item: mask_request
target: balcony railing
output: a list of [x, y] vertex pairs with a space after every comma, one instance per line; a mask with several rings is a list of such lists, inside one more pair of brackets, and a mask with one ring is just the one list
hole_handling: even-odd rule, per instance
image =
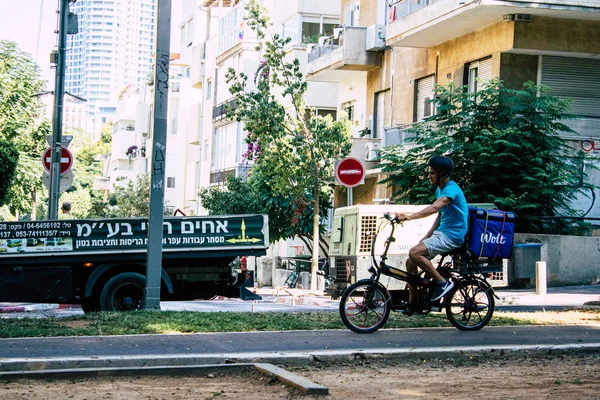
[[235, 177], [240, 178], [245, 181], [251, 168], [252, 168], [252, 164], [248, 164], [240, 164], [235, 167], [226, 169], [216, 170], [211, 171], [210, 176], [210, 185], [217, 185], [222, 184], [226, 182], [228, 177]]
[[213, 107], [213, 112], [212, 117], [214, 122], [222, 120], [226, 118], [227, 110], [230, 108], [235, 108], [237, 101], [235, 98], [219, 104], [217, 106]]
[[313, 61], [320, 57], [331, 53], [335, 50], [343, 46], [343, 34], [342, 32], [337, 40], [334, 36], [326, 37], [321, 38], [322, 43], [313, 47], [308, 55], [308, 62]]
[[436, 2], [438, 0], [399, 0], [388, 4], [388, 11], [386, 17], [386, 22], [391, 23], [412, 13], [427, 6]]
[[407, 124], [403, 125], [399, 125], [396, 127], [385, 128], [382, 143], [383, 147], [397, 145], [401, 145], [405, 146], [411, 144], [408, 139], [412, 139], [417, 135], [410, 130], [414, 127], [414, 124]]

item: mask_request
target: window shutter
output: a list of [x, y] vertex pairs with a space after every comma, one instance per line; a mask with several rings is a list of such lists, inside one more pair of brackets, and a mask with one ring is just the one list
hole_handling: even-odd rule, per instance
[[426, 101], [429, 100], [433, 97], [435, 83], [434, 76], [428, 76], [430, 77], [423, 78], [417, 81], [417, 89], [416, 120], [417, 122], [423, 120], [426, 116], [426, 112], [428, 108], [431, 115], [431, 107], [433, 106]]
[[384, 128], [390, 124], [389, 120], [391, 111], [391, 90], [387, 90], [377, 94], [377, 106], [376, 123], [375, 130], [376, 128], [375, 137], [378, 138], [383, 138], [384, 132]]
[[589, 117], [600, 118], [600, 60], [592, 59], [559, 57], [551, 56], [543, 56], [542, 61], [542, 75], [541, 84], [548, 86], [552, 89], [551, 94], [563, 99], [572, 99], [571, 113], [585, 117]]

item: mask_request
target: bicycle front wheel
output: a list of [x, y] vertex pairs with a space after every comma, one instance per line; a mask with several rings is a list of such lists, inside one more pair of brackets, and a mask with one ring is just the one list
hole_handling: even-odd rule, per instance
[[447, 317], [451, 324], [460, 330], [467, 331], [474, 331], [482, 328], [490, 322], [494, 311], [495, 305], [492, 288], [484, 282], [476, 280], [463, 280], [456, 283], [447, 295], [445, 304]]
[[391, 301], [389, 292], [385, 289], [381, 287], [375, 282], [367, 279], [355, 283], [346, 289], [341, 298], [340, 303], [340, 312], [341, 318], [345, 325], [351, 330], [357, 333], [371, 333], [381, 328], [386, 322], [390, 313]]

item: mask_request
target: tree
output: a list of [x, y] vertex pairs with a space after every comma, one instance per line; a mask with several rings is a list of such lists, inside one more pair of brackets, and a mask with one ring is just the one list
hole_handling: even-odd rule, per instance
[[208, 210], [210, 214], [215, 215], [258, 214], [267, 213], [267, 208], [261, 202], [258, 194], [250, 184], [240, 178], [234, 177], [228, 177], [224, 188], [214, 187], [204, 188], [200, 190], [199, 195], [202, 206]]
[[0, 205], [3, 204], [11, 184], [16, 171], [19, 158], [19, 152], [12, 142], [6, 140], [0, 139], [0, 173], [3, 178], [0, 182]]
[[[320, 200], [328, 180], [333, 174], [334, 161], [348, 155], [351, 146], [349, 121], [333, 121], [330, 117], [322, 118], [306, 107], [305, 96], [308, 87], [300, 68], [300, 61], [296, 59], [289, 61], [284, 47], [292, 39], [270, 34], [268, 12], [255, 0], [250, 0], [246, 7], [248, 26], [255, 31], [260, 42], [257, 48], [262, 51], [264, 59], [257, 69], [254, 78], [255, 90], [247, 90], [247, 76], [232, 69], [228, 70], [227, 81], [230, 85], [230, 93], [236, 97], [236, 107], [228, 109], [228, 115], [244, 123], [245, 130], [249, 132], [246, 140], [250, 147], [247, 155], [255, 164], [250, 175], [260, 175], [274, 197], [293, 198], [295, 203], [293, 221], [298, 221], [303, 214], [312, 212], [312, 245], [311, 288], [316, 288], [321, 207]], [[289, 107], [283, 106], [282, 101], [289, 102]]]
[[569, 205], [582, 190], [584, 156], [568, 146], [568, 142], [559, 136], [560, 132], [574, 132], [560, 121], [568, 117], [568, 103], [550, 95], [548, 88], [525, 83], [522, 90], [507, 89], [498, 81], [494, 81], [476, 93], [469, 93], [466, 89], [452, 85], [445, 87], [438, 86], [436, 99], [432, 102], [436, 111], [435, 115], [416, 125], [412, 131], [415, 139], [408, 150], [400, 146], [388, 147], [381, 151], [384, 172], [394, 173], [386, 182], [399, 189], [394, 194], [401, 203], [425, 204], [433, 201], [433, 192], [423, 176], [428, 158], [435, 154], [446, 154], [455, 161], [454, 180], [461, 185], [470, 203], [494, 203], [499, 209], [514, 211], [517, 217], [517, 229], [522, 232], [544, 232], [548, 227], [543, 217], [559, 214], [574, 216], [575, 212]]
[[[268, 184], [264, 179], [264, 174], [254, 173], [247, 181], [234, 177], [229, 177], [226, 181], [224, 187], [213, 187], [201, 189], [199, 194], [202, 205], [213, 215], [246, 214], [267, 214], [269, 219], [269, 236], [272, 241], [298, 236], [311, 249], [310, 237], [312, 233], [312, 207], [307, 210], [292, 197], [275, 196]], [[329, 196], [323, 194], [320, 200], [321, 218], [326, 218], [329, 205]], [[327, 249], [324, 241], [320, 239], [321, 250], [327, 255]]]
[[[4, 197], [0, 195], [0, 204], [7, 204], [14, 215], [31, 212], [34, 208], [37, 192], [42, 189], [41, 175], [42, 169], [39, 159], [45, 146], [45, 136], [50, 130], [48, 122], [43, 119], [43, 106], [38, 95], [44, 90], [44, 82], [40, 80], [38, 68], [31, 56], [20, 51], [14, 42], [0, 40], [0, 139], [4, 141], [4, 147], [8, 153], [14, 154], [8, 149], [12, 147], [18, 151], [18, 160], [13, 157], [0, 164], [0, 172], [4, 178], [3, 186], [9, 187]], [[14, 173], [9, 173], [12, 168]]]
[[129, 180], [126, 178], [120, 178], [114, 186], [110, 202], [112, 207], [110, 211], [110, 216], [123, 218], [134, 217], [148, 217], [150, 214], [150, 180], [148, 174], [140, 175], [134, 180]]

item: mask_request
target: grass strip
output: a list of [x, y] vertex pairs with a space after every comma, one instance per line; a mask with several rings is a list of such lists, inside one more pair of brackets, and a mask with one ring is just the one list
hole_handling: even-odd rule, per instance
[[[174, 334], [220, 332], [273, 331], [300, 330], [346, 329], [337, 312], [308, 312], [286, 313], [262, 312], [253, 313], [241, 312], [212, 312], [141, 311], [124, 313], [107, 312], [57, 318], [4, 318], [0, 320], [0, 338], [111, 335], [154, 334]], [[496, 312], [490, 322], [489, 326], [579, 324], [600, 325], [600, 310], [586, 310], [555, 311], [547, 312], [522, 312], [518, 313]], [[398, 313], [392, 313], [384, 328], [420, 328], [451, 327], [444, 313], [433, 313], [423, 316], [408, 317]]]

